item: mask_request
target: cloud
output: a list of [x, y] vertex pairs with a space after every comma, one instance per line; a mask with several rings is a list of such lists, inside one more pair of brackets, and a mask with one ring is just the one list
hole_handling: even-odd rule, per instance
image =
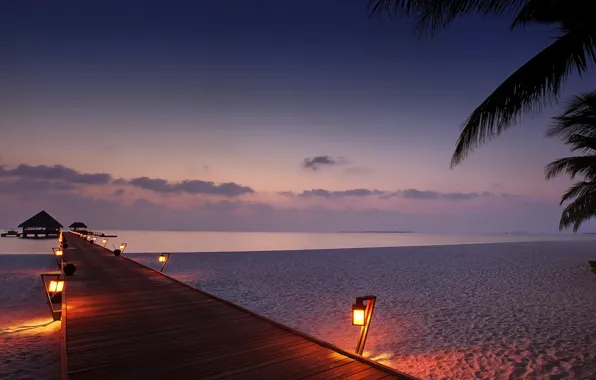
[[289, 196], [295, 196], [301, 198], [314, 198], [318, 197], [325, 198], [333, 198], [356, 197], [365, 197], [375, 195], [381, 195], [385, 193], [379, 190], [373, 189], [374, 190], [368, 189], [360, 188], [358, 189], [343, 190], [337, 191], [332, 191], [323, 189], [319, 189], [305, 190], [299, 193], [287, 192], [283, 192], [279, 194]]
[[288, 191], [278, 193], [284, 196], [301, 198], [305, 199], [312, 198], [336, 199], [350, 197], [361, 197], [377, 196], [383, 199], [387, 199], [397, 197], [405, 199], [424, 200], [445, 200], [452, 201], [469, 200], [481, 197], [490, 196], [495, 196], [497, 195], [489, 192], [476, 193], [478, 192], [453, 192], [445, 193], [427, 190], [410, 189], [394, 191], [395, 192], [374, 189], [357, 188], [359, 189], [341, 190], [337, 191], [322, 189], [317, 189], [305, 190], [299, 193]]
[[4, 167], [0, 167], [0, 177], [11, 177], [26, 178], [42, 180], [60, 181], [69, 183], [95, 185], [104, 185], [110, 183], [112, 176], [106, 173], [93, 173], [95, 174], [82, 173], [73, 169], [65, 167], [61, 165], [55, 165], [51, 166], [41, 165], [36, 166], [24, 164], [21, 164], [13, 169], [7, 169]]
[[384, 198], [398, 197], [406, 199], [429, 200], [453, 200], [451, 201], [469, 200], [485, 196], [491, 196], [494, 194], [487, 192], [480, 193], [474, 192], [454, 192], [444, 193], [435, 191], [412, 189], [408, 189], [404, 190], [401, 190], [385, 195]]
[[[16, 168], [10, 169], [0, 165], [0, 178], [14, 178], [31, 181], [4, 182], [0, 191], [9, 192], [18, 192], [18, 188], [28, 192], [33, 187], [36, 191], [63, 190], [75, 190], [74, 186], [67, 186], [67, 184], [78, 185], [126, 185], [153, 191], [159, 193], [177, 193], [219, 195], [231, 197], [255, 193], [252, 188], [231, 182], [218, 184], [209, 181], [195, 180], [187, 180], [179, 182], [170, 182], [164, 179], [144, 177], [140, 177], [129, 180], [122, 178], [114, 179], [112, 175], [107, 173], [85, 173], [60, 165], [49, 166], [45, 165], [35, 165], [20, 164]], [[125, 194], [123, 189], [114, 190], [113, 195], [119, 196]], [[26, 188], [27, 184], [31, 188]]]
[[119, 179], [113, 182], [120, 184], [126, 183], [132, 186], [160, 193], [179, 193], [198, 194], [219, 195], [231, 197], [255, 193], [253, 189], [247, 186], [243, 186], [232, 182], [217, 184], [208, 181], [194, 180], [188, 180], [172, 183], [164, 179], [144, 177], [138, 177], [128, 181]]
[[58, 182], [26, 178], [15, 179], [17, 180], [4, 181], [0, 181], [0, 193], [22, 195], [34, 193], [42, 193], [54, 191], [70, 191], [76, 188], [73, 184], [62, 182]]
[[327, 155], [323, 156], [308, 157], [303, 160], [301, 167], [307, 170], [315, 171], [319, 169], [323, 166], [328, 166], [343, 165], [347, 163], [346, 159], [342, 157], [337, 158], [337, 159]]
[[65, 225], [77, 220], [82, 220], [94, 230], [111, 229], [168, 229], [242, 231], [276, 231], [327, 232], [365, 230], [408, 230], [419, 232], [471, 233], [519, 231], [538, 232], [556, 232], [561, 211], [557, 202], [528, 202], [527, 200], [496, 196], [495, 201], [480, 209], [467, 210], [459, 207], [450, 212], [408, 212], [387, 208], [367, 208], [363, 209], [315, 207], [297, 208], [273, 207], [267, 204], [235, 200], [209, 201], [182, 209], [170, 205], [160, 204], [141, 198], [132, 203], [127, 202], [122, 198], [108, 200], [95, 198], [81, 193], [49, 192], [39, 192], [28, 198], [2, 198], [10, 201], [0, 202], [0, 225], [14, 226], [43, 209]]

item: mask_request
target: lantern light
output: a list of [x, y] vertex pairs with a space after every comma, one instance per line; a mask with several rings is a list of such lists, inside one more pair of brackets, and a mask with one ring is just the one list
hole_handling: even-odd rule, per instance
[[353, 303], [352, 310], [353, 316], [352, 321], [352, 325], [359, 326], [364, 326], [365, 324], [365, 311], [366, 309], [363, 303], [361, 301], [354, 304]]
[[170, 253], [161, 253], [158, 258], [158, 262], [163, 264], [162, 265], [160, 271], [162, 273], [169, 259], [170, 255]]
[[63, 253], [63, 248], [61, 247], [56, 247], [52, 248], [56, 261], [58, 268], [62, 268], [63, 260], [64, 260]]
[[119, 248], [122, 254], [123, 254], [127, 246], [127, 243], [121, 243], [120, 247]]
[[48, 291], [54, 293], [58, 292], [62, 292], [64, 287], [64, 281], [62, 280], [51, 280], [48, 287]]
[[104, 247], [105, 247], [107, 243], [108, 239], [104, 239], [102, 240], [103, 246]]

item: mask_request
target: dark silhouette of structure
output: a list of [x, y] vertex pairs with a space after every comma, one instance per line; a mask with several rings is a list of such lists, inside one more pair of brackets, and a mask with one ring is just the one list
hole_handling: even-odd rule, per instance
[[63, 226], [55, 219], [44, 210], [42, 211], [19, 225], [18, 227], [22, 229], [21, 238], [57, 238]]
[[87, 231], [88, 226], [85, 223], [81, 222], [73, 222], [69, 227], [70, 230], [73, 231], [81, 232], [83, 231]]

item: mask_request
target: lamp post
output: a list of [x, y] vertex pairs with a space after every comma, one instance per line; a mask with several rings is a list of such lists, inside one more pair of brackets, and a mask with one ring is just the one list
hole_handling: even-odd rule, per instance
[[352, 307], [352, 325], [361, 326], [359, 338], [356, 348], [356, 354], [362, 355], [371, 321], [376, 298], [376, 296], [372, 296], [357, 297], [356, 302]]
[[[48, 299], [48, 302], [52, 315], [54, 321], [61, 319], [61, 312], [62, 294], [64, 289], [65, 283], [63, 279], [61, 279], [61, 273], [43, 273], [41, 275], [42, 283]], [[45, 278], [53, 278], [48, 282]], [[58, 308], [54, 306], [59, 304], [61, 306]]]
[[162, 273], [169, 259], [170, 255], [170, 253], [161, 253], [158, 258], [158, 262], [162, 263], [162, 265], [160, 271]]
[[62, 248], [61, 248], [56, 247], [52, 248], [57, 264], [60, 269], [62, 269], [63, 257], [63, 252]]

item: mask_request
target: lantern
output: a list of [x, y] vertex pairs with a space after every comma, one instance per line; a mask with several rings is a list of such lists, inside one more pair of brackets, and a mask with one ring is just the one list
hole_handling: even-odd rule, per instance
[[158, 262], [163, 264], [162, 265], [160, 271], [161, 272], [163, 272], [163, 270], [169, 259], [170, 255], [170, 253], [161, 253], [158, 258]]
[[127, 243], [121, 243], [120, 247], [119, 248], [122, 253], [124, 253], [125, 250], [127, 246]]
[[360, 334], [356, 349], [356, 354], [362, 355], [363, 353], [366, 340], [372, 317], [374, 307], [376, 300], [376, 296], [365, 296], [363, 297], [357, 297], [356, 302], [352, 307], [352, 324], [356, 326], [360, 326]]
[[365, 314], [366, 309], [363, 303], [361, 301], [354, 304], [353, 303], [352, 310], [352, 325], [359, 326], [364, 326], [365, 324]]
[[103, 246], [104, 247], [105, 247], [108, 240], [109, 239], [104, 239], [102, 240]]
[[58, 268], [62, 268], [63, 258], [64, 260], [63, 253], [63, 248], [59, 247], [52, 248], [56, 261]]
[[[42, 273], [41, 278], [43, 285], [44, 290], [46, 294], [51, 313], [54, 320], [61, 320], [61, 312], [62, 294], [64, 290], [65, 284], [64, 280], [59, 273], [53, 272], [55, 273]], [[49, 277], [51, 281], [45, 281]]]

